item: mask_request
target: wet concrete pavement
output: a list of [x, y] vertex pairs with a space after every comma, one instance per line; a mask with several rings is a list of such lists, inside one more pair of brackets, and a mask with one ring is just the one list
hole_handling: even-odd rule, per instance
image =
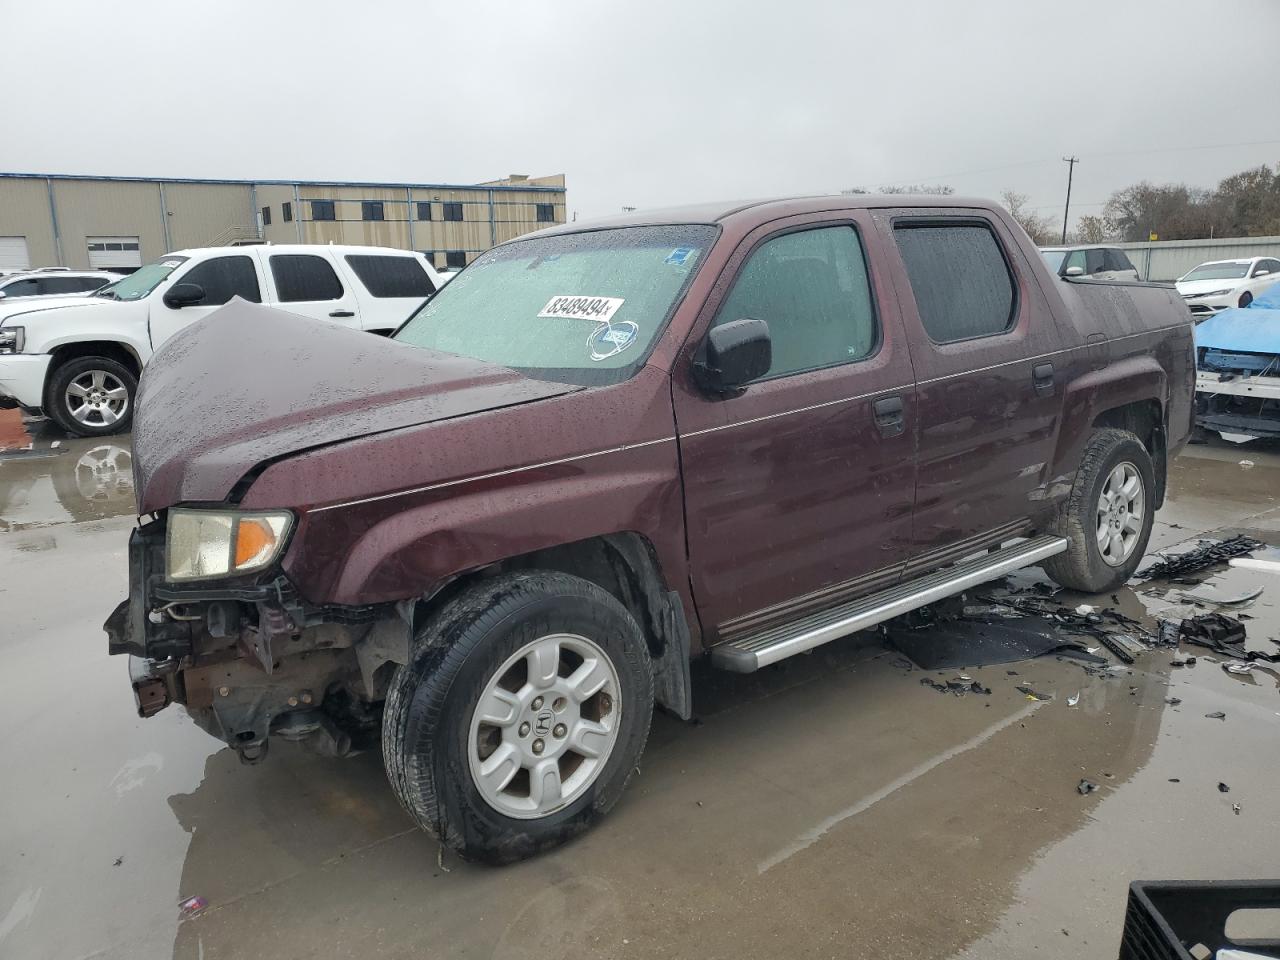
[[[245, 767], [174, 707], [145, 722], [134, 715], [124, 659], [107, 657], [101, 622], [126, 591], [125, 544], [133, 520], [127, 441], [68, 441], [42, 431], [32, 451], [0, 452], [0, 728], [0, 958], [451, 957], [939, 957], [1114, 956], [1131, 879], [1266, 877], [1280, 872], [1280, 832], [1274, 829], [1280, 699], [1274, 675], [1234, 678], [1203, 657], [1195, 668], [1171, 669], [1169, 652], [1148, 652], [1133, 669], [1102, 678], [1055, 657], [967, 671], [994, 691], [960, 698], [928, 690], [872, 637], [846, 640], [752, 676], [696, 673], [697, 726], [658, 715], [638, 779], [602, 826], [565, 849], [507, 869], [472, 867], [446, 855], [411, 825], [390, 793], [377, 754], [332, 761], [277, 743], [265, 765]], [[1169, 502], [1158, 518], [1152, 548], [1167, 548], [1201, 535], [1245, 532], [1280, 545], [1280, 447], [1215, 445], [1190, 448], [1173, 466]], [[1280, 635], [1280, 577], [1232, 568], [1209, 581], [1228, 595], [1254, 583], [1268, 588], [1246, 611], [1253, 649]], [[209, 905], [195, 918], [182, 919], [178, 903], [196, 895]], [[1127, 612], [1161, 604], [1125, 590], [1119, 599]], [[1056, 697], [1036, 703], [1014, 689], [1019, 682]], [[1090, 797], [1075, 790], [1082, 776], [1101, 785]]]

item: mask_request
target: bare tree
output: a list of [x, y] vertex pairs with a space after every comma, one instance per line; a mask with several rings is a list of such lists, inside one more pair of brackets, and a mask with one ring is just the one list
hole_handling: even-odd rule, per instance
[[1098, 215], [1084, 215], [1079, 218], [1075, 231], [1076, 242], [1084, 244], [1100, 244], [1108, 241], [1111, 236], [1109, 226], [1105, 218]]
[[1054, 243], [1056, 237], [1049, 217], [1035, 214], [1034, 210], [1027, 206], [1028, 196], [1006, 188], [1001, 194], [1002, 203], [1016, 222], [1025, 230], [1035, 244], [1039, 246]]

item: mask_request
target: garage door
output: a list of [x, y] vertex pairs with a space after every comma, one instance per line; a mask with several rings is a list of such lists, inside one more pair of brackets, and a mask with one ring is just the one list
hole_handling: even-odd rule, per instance
[[135, 269], [141, 266], [139, 237], [87, 237], [89, 268], [102, 269], [125, 268]]
[[18, 237], [0, 237], [0, 273], [24, 270], [30, 268], [30, 263], [26, 239], [23, 235]]

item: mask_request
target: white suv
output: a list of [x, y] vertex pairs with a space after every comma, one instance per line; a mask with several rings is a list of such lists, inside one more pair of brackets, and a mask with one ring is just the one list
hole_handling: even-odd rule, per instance
[[266, 245], [247, 247], [223, 247], [176, 251], [88, 295], [0, 301], [0, 405], [43, 411], [68, 432], [88, 437], [127, 431], [131, 423], [138, 376], [156, 349], [169, 337], [236, 297], [277, 306], [297, 314], [387, 335], [444, 282], [422, 255], [398, 249], [359, 246]]
[[45, 270], [9, 274], [0, 278], [0, 300], [34, 297], [78, 295], [85, 295], [107, 284], [120, 279], [120, 274], [97, 271]]

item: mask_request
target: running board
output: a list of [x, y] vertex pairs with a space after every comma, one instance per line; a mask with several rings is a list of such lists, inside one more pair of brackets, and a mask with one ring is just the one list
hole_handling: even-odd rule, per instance
[[847, 603], [809, 615], [799, 620], [713, 647], [710, 654], [713, 666], [730, 671], [747, 673], [921, 607], [998, 577], [1037, 563], [1066, 550], [1069, 541], [1055, 536], [1041, 536], [1014, 544]]

